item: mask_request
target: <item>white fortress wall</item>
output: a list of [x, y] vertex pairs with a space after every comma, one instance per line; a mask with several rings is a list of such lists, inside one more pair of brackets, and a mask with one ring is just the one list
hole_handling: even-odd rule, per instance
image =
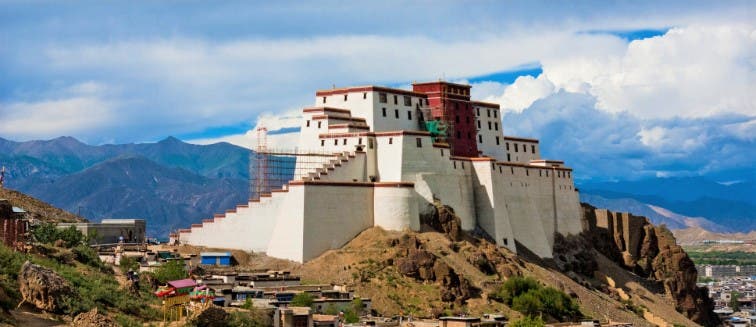
[[552, 254], [552, 248], [553, 236], [547, 234], [543, 222], [544, 218], [539, 214], [544, 210], [539, 210], [538, 205], [547, 207], [548, 203], [541, 203], [533, 198], [533, 193], [527, 189], [533, 185], [530, 176], [526, 176], [525, 167], [519, 165], [499, 164], [503, 166], [500, 174], [492, 174], [498, 179], [494, 182], [504, 185], [503, 192], [495, 195], [497, 203], [503, 202], [509, 218], [513, 235], [522, 244], [534, 253], [542, 257], [550, 258]]
[[301, 262], [313, 259], [327, 250], [341, 247], [364, 230], [373, 226], [373, 208], [374, 198], [373, 185], [369, 183], [361, 183], [347, 182], [343, 183], [325, 182], [305, 182], [303, 186], [292, 184], [292, 188], [304, 189], [305, 194], [303, 226], [294, 229], [304, 228], [303, 240], [301, 252], [301, 257], [289, 259]]
[[[401, 180], [414, 183], [417, 194], [418, 213], [422, 214], [431, 209], [434, 197], [438, 199], [444, 204], [452, 207], [460, 218], [463, 230], [471, 230], [475, 228], [476, 218], [474, 203], [474, 196], [472, 188], [472, 167], [469, 162], [462, 160], [452, 160], [449, 148], [433, 146], [431, 137], [426, 133], [405, 133], [402, 145]], [[418, 147], [418, 137], [420, 141], [420, 147]]]
[[536, 160], [540, 159], [540, 155], [539, 140], [508, 136], [504, 136], [504, 144], [506, 160], [502, 161], [524, 163], [528, 163], [532, 160]]
[[478, 225], [492, 237], [499, 246], [505, 246], [516, 253], [516, 248], [512, 229], [505, 202], [501, 200], [503, 192], [503, 183], [496, 180], [501, 179], [493, 175], [501, 174], [502, 168], [500, 165], [496, 165], [493, 160], [479, 160], [475, 161], [471, 161], [475, 170], [473, 180], [477, 218]]
[[375, 143], [376, 149], [377, 163], [376, 180], [383, 182], [398, 182], [402, 181], [402, 164], [405, 159], [403, 157], [403, 133], [399, 132], [395, 133], [386, 132], [384, 133], [376, 133]]
[[304, 232], [303, 225], [305, 204], [305, 189], [299, 185], [290, 185], [289, 190], [280, 206], [286, 209], [277, 216], [261, 217], [274, 221], [275, 225], [273, 229], [269, 234], [269, 239], [266, 254], [273, 257], [281, 258], [301, 262], [303, 257]]
[[420, 225], [417, 200], [417, 196], [412, 183], [376, 183], [374, 189], [374, 225], [379, 226], [387, 230], [403, 231], [407, 229], [416, 230], [420, 230]]

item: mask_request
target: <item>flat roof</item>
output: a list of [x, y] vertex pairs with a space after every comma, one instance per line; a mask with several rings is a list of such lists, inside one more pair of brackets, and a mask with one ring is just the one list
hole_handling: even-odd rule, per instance
[[231, 256], [231, 253], [229, 252], [204, 252], [200, 253], [200, 256], [204, 257], [207, 256]]

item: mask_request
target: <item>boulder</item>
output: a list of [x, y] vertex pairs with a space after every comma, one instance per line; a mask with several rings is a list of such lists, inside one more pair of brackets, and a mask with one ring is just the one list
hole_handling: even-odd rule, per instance
[[198, 327], [223, 327], [228, 325], [228, 321], [229, 315], [226, 311], [219, 307], [215, 306], [211, 306], [201, 312], [196, 316], [190, 320], [191, 324]]
[[72, 289], [67, 280], [62, 277], [52, 270], [26, 261], [22, 266], [18, 277], [19, 289], [23, 301], [29, 303], [42, 310], [50, 312], [62, 312], [62, 306], [64, 297], [72, 295]]

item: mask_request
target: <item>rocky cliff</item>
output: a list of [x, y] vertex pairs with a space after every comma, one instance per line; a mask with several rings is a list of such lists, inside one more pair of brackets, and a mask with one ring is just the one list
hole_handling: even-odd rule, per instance
[[693, 262], [678, 244], [670, 231], [665, 226], [653, 226], [647, 218], [626, 213], [617, 213], [583, 204], [585, 232], [581, 236], [597, 251], [626, 269], [663, 286], [666, 296], [674, 300], [676, 309], [690, 319], [705, 326], [714, 326], [720, 323], [713, 311], [713, 302], [709, 299], [706, 289], [696, 287], [697, 273]]

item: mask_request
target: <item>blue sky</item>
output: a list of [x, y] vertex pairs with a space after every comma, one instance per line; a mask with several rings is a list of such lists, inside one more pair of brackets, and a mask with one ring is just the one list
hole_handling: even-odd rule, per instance
[[664, 2], [596, 1], [562, 2], [549, 1], [407, 2], [356, 3], [345, 1], [328, 1], [309, 4], [297, 2], [227, 2], [217, 6], [197, 1], [131, 2], [66, 1], [0, 1], [0, 137], [21, 141], [71, 135], [91, 144], [157, 141], [170, 135], [198, 143], [226, 141], [242, 145], [255, 143], [248, 131], [260, 122], [279, 133], [272, 140], [283, 144], [293, 139], [299, 109], [312, 103], [315, 89], [361, 84], [404, 86], [411, 82], [441, 78], [472, 84], [474, 97], [502, 104], [506, 134], [543, 138], [544, 154], [584, 170], [578, 178], [607, 180], [661, 176], [716, 174], [722, 178], [754, 178], [747, 172], [756, 158], [754, 143], [756, 132], [755, 46], [753, 18], [756, 14], [753, 1], [668, 1]]

